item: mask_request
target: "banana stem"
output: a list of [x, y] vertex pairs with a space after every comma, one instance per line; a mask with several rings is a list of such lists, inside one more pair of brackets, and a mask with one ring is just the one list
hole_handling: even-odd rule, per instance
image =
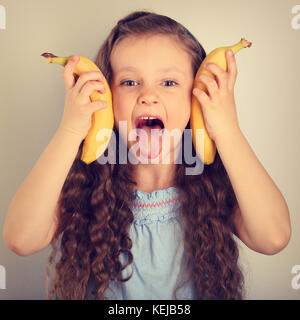
[[47, 63], [55, 63], [63, 66], [64, 67], [67, 63], [69, 59], [72, 56], [64, 57], [60, 57], [56, 56], [51, 53], [44, 53], [40, 55], [44, 57], [45, 57], [47, 61]]
[[252, 43], [248, 41], [243, 38], [239, 41], [239, 42], [232, 46], [229, 46], [228, 49], [231, 49], [233, 52], [235, 54], [242, 49], [247, 47], [251, 47]]

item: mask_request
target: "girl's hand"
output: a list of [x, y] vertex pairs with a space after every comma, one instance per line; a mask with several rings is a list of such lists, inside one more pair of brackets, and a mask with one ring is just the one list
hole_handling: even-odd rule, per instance
[[214, 79], [205, 74], [201, 74], [197, 80], [201, 82], [206, 86], [206, 90], [193, 90], [193, 93], [201, 104], [202, 111], [206, 128], [211, 139], [215, 141], [221, 136], [239, 127], [238, 122], [234, 97], [234, 87], [237, 75], [237, 70], [234, 53], [230, 56], [227, 49], [226, 53], [227, 71], [225, 71], [216, 64], [214, 63], [209, 63], [205, 69], [211, 72], [216, 78]]
[[58, 127], [80, 136], [82, 140], [85, 138], [91, 126], [91, 122], [92, 114], [96, 111], [107, 107], [107, 102], [103, 101], [97, 101], [91, 102], [90, 95], [96, 90], [101, 93], [105, 93], [104, 80], [104, 76], [98, 71], [83, 72], [79, 77], [73, 73], [76, 65], [79, 61], [79, 55], [75, 55], [70, 58], [63, 71], [63, 77], [66, 89], [66, 95], [64, 111], [61, 123]]

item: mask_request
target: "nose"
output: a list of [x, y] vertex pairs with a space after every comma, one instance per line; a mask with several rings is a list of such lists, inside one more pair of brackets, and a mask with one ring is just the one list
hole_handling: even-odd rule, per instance
[[138, 99], [138, 103], [140, 104], [147, 105], [158, 104], [158, 98], [152, 93], [148, 91], [148, 92], [141, 93], [141, 94]]

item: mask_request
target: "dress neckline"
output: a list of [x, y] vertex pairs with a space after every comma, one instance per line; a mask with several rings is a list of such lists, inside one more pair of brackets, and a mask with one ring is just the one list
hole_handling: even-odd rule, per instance
[[138, 190], [134, 190], [134, 199], [130, 206], [130, 208], [134, 215], [134, 221], [137, 223], [147, 222], [161, 220], [159, 221], [164, 221], [168, 220], [172, 217], [176, 216], [181, 205], [179, 197], [180, 193], [177, 187], [172, 186], [164, 189], [159, 189], [154, 191], [150, 193], [144, 191]]

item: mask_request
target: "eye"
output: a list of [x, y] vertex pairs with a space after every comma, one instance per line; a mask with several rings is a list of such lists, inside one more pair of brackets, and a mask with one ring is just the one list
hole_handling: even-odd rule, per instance
[[[178, 83], [172, 80], [167, 80], [163, 82], [168, 83], [174, 83], [176, 86]], [[169, 86], [175, 86], [173, 85], [166, 85]]]
[[135, 82], [136, 84], [136, 81], [130, 80], [125, 80], [127, 81], [122, 81], [121, 84], [121, 86], [126, 85], [129, 87], [133, 87], [135, 85], [131, 84]]
[[[124, 80], [126, 81], [122, 81], [121, 84], [121, 85], [130, 86], [134, 86], [133, 82], [134, 83], [138, 83], [136, 81], [130, 80]], [[163, 83], [167, 83], [167, 85], [165, 86], [170, 87], [177, 85], [178, 85], [178, 83], [172, 80], [165, 80], [167, 81], [163, 81]]]

